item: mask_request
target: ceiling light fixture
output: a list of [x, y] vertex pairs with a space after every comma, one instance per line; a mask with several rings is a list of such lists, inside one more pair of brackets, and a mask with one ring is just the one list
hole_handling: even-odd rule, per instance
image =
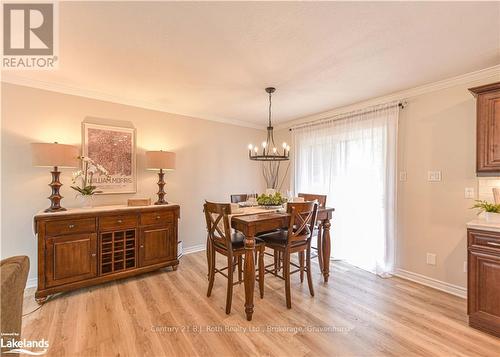
[[282, 145], [282, 150], [277, 148], [274, 142], [273, 128], [272, 123], [271, 117], [272, 111], [272, 102], [271, 97], [273, 92], [274, 93], [276, 89], [273, 87], [269, 87], [265, 89], [269, 96], [269, 112], [267, 132], [267, 137], [266, 141], [262, 142], [262, 150], [259, 154], [259, 147], [252, 144], [249, 144], [248, 148], [249, 152], [249, 159], [257, 161], [285, 161], [289, 160], [290, 147], [285, 141]]

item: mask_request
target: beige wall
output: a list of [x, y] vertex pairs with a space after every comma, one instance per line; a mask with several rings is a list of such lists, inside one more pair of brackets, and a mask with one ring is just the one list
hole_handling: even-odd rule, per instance
[[[81, 145], [81, 122], [88, 117], [101, 118], [130, 122], [137, 128], [137, 159], [138, 193], [134, 195], [109, 195], [97, 197], [96, 204], [126, 204], [127, 197], [155, 197], [157, 174], [144, 169], [144, 151], [164, 149], [177, 152], [177, 170], [166, 174], [167, 200], [181, 204], [180, 238], [185, 248], [205, 243], [206, 234], [202, 212], [202, 203], [204, 199], [228, 201], [230, 193], [261, 191], [264, 187], [259, 164], [247, 159], [247, 142], [261, 142], [264, 131], [148, 110], [101, 101], [2, 83], [2, 103], [1, 211], [1, 257], [22, 254], [28, 255], [31, 260], [30, 278], [35, 278], [37, 269], [36, 244], [32, 228], [32, 215], [50, 205], [48, 200], [50, 175], [49, 169], [32, 167], [29, 142], [57, 142]], [[65, 207], [74, 207], [79, 204], [75, 199], [75, 192], [69, 188], [72, 170], [64, 170], [62, 174], [62, 193], [65, 197], [62, 202]]]
[[[398, 165], [400, 171], [407, 171], [407, 182], [398, 182], [398, 231], [397, 264], [398, 268], [461, 287], [466, 287], [466, 275], [463, 271], [463, 265], [466, 260], [466, 222], [475, 218], [475, 212], [469, 209], [475, 201], [464, 198], [465, 187], [474, 187], [476, 198], [491, 199], [490, 186], [497, 184], [499, 179], [477, 179], [475, 172], [475, 99], [467, 90], [471, 87], [500, 80], [500, 75], [451, 87], [408, 98], [408, 106], [400, 113]], [[428, 170], [442, 171], [442, 181], [435, 183], [426, 181]], [[276, 133], [280, 141], [285, 140], [291, 142], [291, 136], [287, 129], [281, 129]], [[437, 254], [437, 262], [435, 266], [426, 264], [426, 253]]]

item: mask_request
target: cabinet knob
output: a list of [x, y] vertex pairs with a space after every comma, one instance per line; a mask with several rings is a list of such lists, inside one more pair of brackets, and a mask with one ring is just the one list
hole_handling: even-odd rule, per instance
[[120, 219], [116, 222], [121, 223], [124, 221]]
[[91, 256], [94, 257], [96, 256], [96, 253], [92, 253]]
[[160, 214], [159, 216], [158, 214], [156, 217], [157, 220], [161, 218]]
[[74, 224], [70, 224], [67, 226], [71, 229], [75, 227], [75, 225]]
[[141, 243], [140, 248], [144, 248], [144, 244], [143, 246]]

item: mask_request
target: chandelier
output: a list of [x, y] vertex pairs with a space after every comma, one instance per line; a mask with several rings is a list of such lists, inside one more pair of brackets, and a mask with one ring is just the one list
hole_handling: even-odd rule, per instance
[[249, 150], [249, 157], [251, 160], [262, 161], [285, 161], [289, 160], [290, 145], [283, 141], [282, 148], [278, 149], [274, 142], [273, 128], [271, 120], [272, 106], [271, 95], [277, 90], [273, 87], [269, 87], [265, 89], [269, 96], [269, 114], [267, 132], [267, 137], [266, 141], [262, 142], [262, 150], [260, 153], [258, 145], [249, 144], [248, 148]]

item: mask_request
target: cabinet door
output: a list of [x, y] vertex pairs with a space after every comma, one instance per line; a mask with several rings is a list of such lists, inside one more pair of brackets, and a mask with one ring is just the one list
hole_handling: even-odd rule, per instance
[[469, 251], [468, 300], [468, 310], [470, 316], [484, 320], [500, 326], [500, 256], [496, 255], [473, 251]]
[[95, 277], [97, 269], [97, 242], [95, 233], [89, 233], [48, 238], [46, 246], [46, 286], [50, 287], [83, 280]]
[[500, 173], [500, 90], [479, 95], [478, 99], [477, 116], [477, 169], [478, 173]]
[[177, 259], [177, 241], [173, 225], [167, 225], [169, 226], [158, 228], [143, 228], [141, 231], [140, 251], [139, 255], [140, 259], [140, 267]]

